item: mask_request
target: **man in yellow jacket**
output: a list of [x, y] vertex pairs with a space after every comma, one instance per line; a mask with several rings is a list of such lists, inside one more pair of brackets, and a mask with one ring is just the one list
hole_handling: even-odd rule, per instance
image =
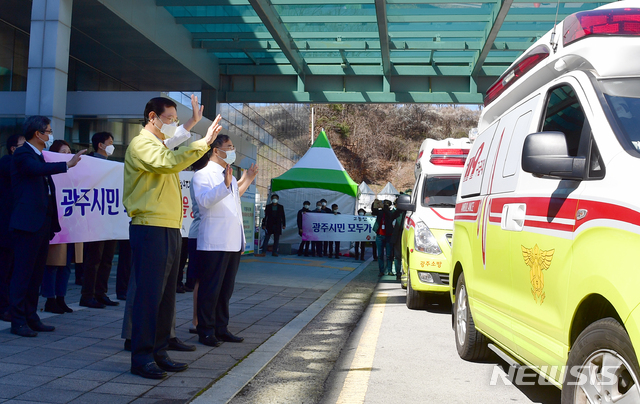
[[198, 98], [192, 95], [193, 116], [179, 129], [178, 124], [176, 104], [170, 99], [162, 97], [153, 98], [147, 103], [144, 113], [144, 127], [128, 146], [125, 157], [123, 202], [128, 214], [132, 219], [130, 229], [130, 242], [132, 250], [133, 272], [137, 288], [133, 304], [133, 314], [131, 372], [146, 378], [159, 379], [166, 377], [166, 371], [176, 372], [186, 370], [188, 364], [174, 362], [169, 358], [167, 351], [175, 308], [176, 284], [181, 245], [182, 203], [179, 173], [204, 155], [221, 130], [219, 114], [208, 129], [205, 137], [175, 151], [166, 147], [164, 141], [174, 135], [177, 130], [190, 130], [202, 117], [203, 107], [198, 107]]

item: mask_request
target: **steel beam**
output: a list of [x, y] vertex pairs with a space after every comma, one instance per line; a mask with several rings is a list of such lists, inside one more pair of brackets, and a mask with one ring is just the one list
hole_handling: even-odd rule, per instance
[[389, 76], [391, 73], [390, 50], [390, 44], [388, 32], [387, 20], [386, 1], [384, 0], [375, 0], [376, 17], [379, 35], [379, 42], [381, 54], [381, 59], [384, 76]]
[[[456, 30], [454, 31], [395, 31], [389, 32], [389, 37], [393, 40], [400, 40], [403, 38], [429, 38], [433, 39], [438, 37], [445, 38], [477, 38], [483, 41], [486, 35], [486, 31], [464, 31]], [[379, 32], [345, 32], [333, 31], [329, 32], [305, 31], [290, 31], [291, 37], [298, 40], [326, 39], [331, 38], [371, 40], [379, 39]], [[239, 40], [243, 39], [252, 40], [269, 40], [273, 38], [269, 32], [192, 32], [193, 39], [202, 40], [208, 40], [231, 39]], [[539, 30], [515, 31], [500, 31], [499, 36], [505, 38], [535, 38], [543, 35], [550, 29], [546, 27]]]
[[269, 0], [248, 0], [259, 17], [295, 70], [299, 77], [303, 80], [307, 72], [306, 63], [303, 58], [280, 17]]
[[236, 103], [264, 102], [271, 103], [432, 103], [445, 104], [449, 103], [462, 104], [481, 104], [483, 100], [483, 95], [479, 93], [461, 92], [371, 92], [364, 91], [360, 92], [343, 92], [339, 91], [333, 92], [325, 91], [319, 92], [224, 92], [219, 91], [219, 102]]
[[471, 76], [477, 76], [484, 62], [493, 46], [494, 42], [498, 35], [498, 34], [514, 0], [499, 0], [499, 2], [495, 4], [492, 14], [492, 20], [488, 28], [483, 47], [473, 65]]

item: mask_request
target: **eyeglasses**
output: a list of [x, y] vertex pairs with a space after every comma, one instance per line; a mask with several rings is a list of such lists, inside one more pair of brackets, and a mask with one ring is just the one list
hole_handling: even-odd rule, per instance
[[233, 146], [229, 146], [225, 147], [219, 147], [218, 149], [225, 151], [231, 151], [235, 150], [235, 147]]
[[44, 134], [53, 134], [53, 130], [49, 129], [51, 130], [39, 131], [39, 133]]
[[162, 117], [169, 120], [169, 123], [172, 124], [172, 123], [179, 124], [180, 121], [179, 120], [177, 117], [168, 117], [161, 115], [160, 116]]

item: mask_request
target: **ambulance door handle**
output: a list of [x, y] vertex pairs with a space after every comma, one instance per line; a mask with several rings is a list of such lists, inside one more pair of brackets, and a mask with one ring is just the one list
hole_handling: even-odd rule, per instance
[[503, 209], [501, 220], [501, 229], [509, 231], [523, 231], [526, 214], [526, 204], [504, 204]]

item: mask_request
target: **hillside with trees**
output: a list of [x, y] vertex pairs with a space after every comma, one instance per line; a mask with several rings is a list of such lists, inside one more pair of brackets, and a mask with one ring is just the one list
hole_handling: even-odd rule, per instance
[[414, 165], [421, 143], [427, 138], [439, 139], [466, 137], [470, 129], [476, 128], [480, 113], [463, 106], [419, 104], [315, 104], [315, 131], [316, 135], [324, 128], [338, 158], [353, 179], [358, 183], [364, 180], [377, 192], [389, 181], [400, 191], [412, 188], [414, 183]]

